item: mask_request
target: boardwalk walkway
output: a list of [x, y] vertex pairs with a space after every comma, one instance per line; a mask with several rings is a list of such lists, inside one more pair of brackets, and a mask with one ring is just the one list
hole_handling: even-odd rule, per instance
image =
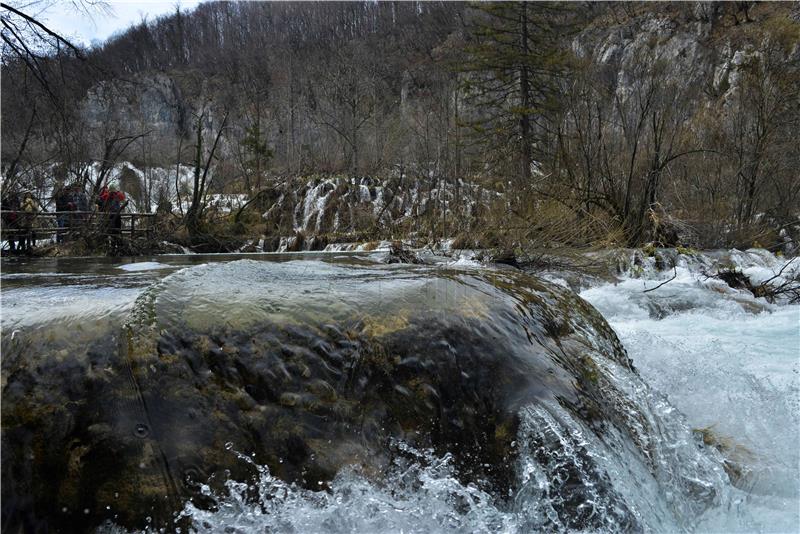
[[119, 233], [115, 233], [110, 222], [110, 217], [108, 213], [92, 211], [45, 212], [36, 213], [33, 223], [29, 229], [24, 223], [28, 214], [20, 211], [0, 211], [3, 223], [2, 228], [2, 239], [6, 241], [23, 239], [33, 232], [37, 241], [44, 240], [49, 241], [62, 235], [64, 240], [68, 240], [72, 237], [87, 232], [97, 235], [122, 235], [132, 238], [142, 236], [150, 237], [152, 231], [155, 213], [124, 213], [120, 214], [122, 224]]

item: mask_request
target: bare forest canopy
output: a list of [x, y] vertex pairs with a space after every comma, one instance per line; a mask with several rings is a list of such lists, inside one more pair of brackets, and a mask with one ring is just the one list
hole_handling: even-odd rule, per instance
[[[142, 168], [173, 169], [165, 183], [146, 184], [146, 195], [159, 198], [182, 192], [191, 205], [184, 224], [195, 229], [202, 224], [204, 198], [211, 193], [245, 194], [251, 199], [288, 180], [317, 175], [369, 177], [399, 188], [410, 181], [427, 191], [457, 191], [431, 215], [450, 218], [448, 234], [487, 234], [516, 245], [527, 242], [598, 243], [692, 242], [702, 246], [772, 244], [795, 230], [800, 214], [800, 16], [797, 3], [489, 3], [371, 2], [211, 2], [136, 25], [94, 49], [77, 48], [10, 5], [2, 9], [2, 153], [4, 190], [14, 187], [47, 191], [57, 182], [78, 182], [94, 195], [112, 176], [114, 166], [124, 161]], [[176, 183], [181, 164], [192, 169], [191, 187]], [[483, 209], [461, 209], [478, 201], [468, 196], [493, 192]]]

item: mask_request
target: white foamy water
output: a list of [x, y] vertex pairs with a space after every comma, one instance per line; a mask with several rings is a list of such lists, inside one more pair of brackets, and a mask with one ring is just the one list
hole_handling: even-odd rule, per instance
[[[215, 495], [207, 485], [202, 491], [217, 504], [208, 511], [187, 502], [179, 518], [197, 532], [383, 533], [474, 532], [576, 532], [559, 514], [564, 488], [578, 480], [585, 487], [577, 515], [602, 518], [594, 523], [603, 532], [637, 531], [666, 532], [799, 532], [800, 522], [800, 306], [772, 304], [702, 275], [701, 268], [710, 269], [712, 258], [682, 258], [675, 271], [675, 278], [656, 290], [643, 293], [672, 277], [674, 271], [655, 272], [649, 258], [640, 273], [584, 290], [581, 294], [604, 315], [621, 339], [641, 378], [610, 362], [597, 360], [611, 386], [626, 395], [632, 417], [643, 413], [641, 436], [650, 454], [648, 466], [633, 450], [629, 438], [614, 431], [597, 434], [557, 405], [528, 406], [520, 412], [521, 423], [516, 442], [518, 487], [508, 496], [499, 497], [478, 486], [461, 484], [449, 454], [437, 455], [398, 444], [406, 452], [379, 481], [348, 468], [315, 492], [280, 481], [259, 465], [256, 478], [248, 483], [228, 481], [223, 492]], [[67, 284], [59, 273], [38, 273], [48, 285], [16, 286], [31, 274], [4, 274], [2, 326], [5, 332], [70, 320], [70, 324], [124, 315], [149, 279], [162, 273], [149, 264], [147, 270], [115, 273], [110, 279], [78, 278]], [[761, 251], [735, 252], [728, 259], [756, 281], [770, 278], [787, 263]], [[733, 486], [722, 466], [723, 454], [704, 445], [692, 428], [709, 428], [734, 448], [733, 458], [741, 474]], [[245, 463], [250, 458], [229, 449]]]
[[[391, 484], [378, 484], [349, 469], [340, 472], [324, 491], [304, 490], [271, 476], [267, 468], [258, 465], [259, 476], [253, 484], [228, 481], [224, 496], [214, 495], [207, 485], [202, 487], [201, 492], [218, 500], [219, 508], [214, 511], [202, 510], [188, 503], [179, 517], [191, 519], [193, 528], [199, 532], [281, 532], [314, 533], [385, 532], [418, 533], [443, 532], [497, 532], [510, 530], [512, 517], [494, 507], [491, 496], [473, 485], [461, 485], [455, 477], [450, 456], [436, 457], [429, 451], [418, 451], [400, 444], [415, 460], [396, 460], [389, 474]], [[244, 462], [251, 462], [246, 456], [232, 451]], [[254, 504], [252, 497], [254, 491], [258, 498]]]
[[[442, 456], [398, 444], [408, 455], [397, 459], [382, 481], [366, 477], [352, 469], [345, 469], [329, 484], [320, 484], [321, 492], [303, 489], [273, 477], [265, 466], [257, 466], [258, 476], [248, 483], [227, 481], [223, 493], [215, 493], [206, 485], [200, 491], [217, 504], [210, 510], [188, 502], [176, 520], [190, 520], [192, 532], [215, 533], [276, 532], [301, 533], [470, 533], [587, 532], [567, 524], [576, 517], [591, 518], [601, 532], [661, 532], [692, 531], [708, 506], [729, 506], [732, 502], [718, 455], [699, 447], [689, 430], [661, 396], [642, 387], [632, 394], [647, 403], [655, 417], [674, 417], [659, 427], [652, 439], [657, 476], [653, 478], [647, 466], [633, 455], [624, 438], [613, 432], [601, 439], [558, 406], [531, 406], [520, 411], [522, 421], [516, 446], [520, 449], [516, 464], [520, 487], [503, 500], [474, 485], [461, 483], [449, 453]], [[584, 486], [585, 498], [572, 517], [563, 517], [564, 490], [576, 482]], [[232, 450], [243, 462], [254, 463], [247, 456]]]
[[[585, 290], [581, 295], [599, 309], [618, 334], [642, 377], [652, 386], [666, 395], [671, 403], [685, 415], [688, 424], [695, 428], [708, 428], [734, 446], [744, 472], [729, 508], [712, 510], [698, 523], [697, 530], [703, 532], [800, 532], [800, 345], [800, 306], [773, 305], [742, 290], [732, 290], [719, 281], [705, 278], [690, 262], [678, 267], [676, 278], [653, 292], [642, 292], [672, 277], [673, 270], [658, 275], [646, 269], [641, 278], [626, 278], [616, 285], [606, 285]], [[732, 253], [733, 264], [755, 282], [766, 280], [777, 274], [786, 262], [760, 251]], [[783, 274], [789, 273], [799, 262], [795, 261]]]
[[4, 332], [12, 332], [20, 328], [28, 328], [40, 325], [46, 325], [55, 321], [64, 321], [63, 327], [75, 323], [82, 324], [94, 321], [102, 321], [114, 316], [121, 317], [130, 310], [141, 289], [135, 288], [61, 286], [49, 286], [34, 288], [17, 288], [5, 292], [2, 298], [2, 313], [0, 313], [0, 323]]
[[[521, 411], [517, 465], [519, 488], [507, 499], [497, 499], [475, 486], [460, 484], [447, 455], [438, 458], [429, 451], [416, 452], [417, 460], [396, 465], [382, 482], [368, 479], [353, 471], [343, 472], [322, 492], [301, 489], [275, 479], [261, 466], [258, 479], [250, 484], [228, 482], [225, 494], [212, 495], [218, 507], [209, 511], [187, 504], [181, 515], [199, 532], [575, 532], [558, 517], [561, 484], [569, 483], [561, 474], [569, 470], [585, 485], [585, 499], [576, 514], [602, 516], [602, 532], [638, 530], [658, 532], [798, 532], [800, 528], [800, 439], [798, 377], [800, 370], [800, 307], [771, 304], [701, 274], [714, 260], [681, 259], [673, 280], [657, 290], [643, 293], [671, 277], [674, 272], [658, 273], [646, 265], [644, 271], [614, 284], [605, 284], [584, 291], [581, 295], [597, 307], [618, 333], [643, 380], [618, 367], [603, 369], [645, 417], [644, 423], [653, 461], [652, 471], [626, 448], [631, 446], [613, 432], [600, 438], [557, 406], [531, 406]], [[762, 252], [734, 253], [734, 263], [756, 282], [772, 277], [786, 262]], [[704, 445], [695, 429], [709, 428], [735, 451], [723, 453]], [[733, 483], [722, 467], [725, 457], [733, 460], [740, 474]], [[602, 491], [596, 486], [598, 475], [613, 491]]]

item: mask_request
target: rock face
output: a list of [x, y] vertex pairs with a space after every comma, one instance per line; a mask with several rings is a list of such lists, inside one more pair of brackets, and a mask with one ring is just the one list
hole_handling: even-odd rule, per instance
[[[267, 263], [245, 260], [190, 268], [167, 277], [141, 295], [126, 325], [86, 342], [56, 328], [48, 339], [3, 338], [2, 446], [3, 464], [3, 525], [11, 530], [45, 528], [82, 532], [108, 520], [127, 527], [143, 527], [148, 516], [156, 526], [169, 526], [187, 498], [203, 506], [199, 483], [221, 484], [225, 478], [248, 479], [253, 468], [229, 449], [245, 452], [280, 478], [312, 489], [323, 489], [341, 467], [356, 464], [368, 477], [378, 477], [397, 450], [390, 445], [397, 441], [453, 454], [461, 477], [504, 497], [520, 483], [514, 470], [520, 409], [553, 402], [600, 435], [614, 427], [648, 462], [647, 423], [605, 376], [608, 365], [630, 370], [630, 363], [612, 330], [592, 307], [570, 292], [518, 273], [445, 270], [428, 267], [343, 265], [315, 262]], [[600, 526], [576, 511], [586, 487], [570, 483], [570, 467], [564, 467], [563, 501], [555, 507], [567, 526], [590, 529]], [[624, 505], [618, 504], [619, 524], [634, 528]], [[606, 486], [599, 472], [592, 491]]]
[[[710, 107], [724, 119], [732, 110], [733, 97], [740, 89], [742, 74], [771, 47], [771, 31], [780, 26], [796, 24], [797, 12], [779, 4], [729, 4], [709, 2], [624, 6], [620, 9], [612, 8], [581, 30], [571, 43], [575, 54], [601, 67], [602, 76], [596, 81], [606, 85], [611, 95], [624, 101], [635, 96], [645, 72], [659, 72], [659, 84], [683, 92], [696, 85], [705, 88], [695, 96], [699, 101], [694, 103], [698, 110]], [[787, 70], [795, 68], [800, 58], [800, 47], [795, 38], [784, 58]]]
[[157, 135], [164, 137], [174, 136], [186, 126], [186, 103], [173, 79], [163, 74], [140, 76], [135, 83], [127, 80], [118, 80], [101, 82], [88, 91], [82, 103], [82, 114], [93, 128], [108, 127], [109, 122], [118, 122], [123, 124], [136, 123], [146, 124]]

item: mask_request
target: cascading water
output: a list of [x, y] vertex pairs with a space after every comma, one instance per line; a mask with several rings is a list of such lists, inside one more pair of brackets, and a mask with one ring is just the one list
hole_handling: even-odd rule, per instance
[[[645, 381], [668, 397], [670, 403], [685, 414], [688, 425], [721, 444], [736, 465], [727, 506], [713, 508], [703, 516], [695, 529], [712, 532], [797, 532], [800, 527], [800, 318], [800, 306], [768, 303], [744, 290], [731, 289], [724, 282], [704, 275], [722, 268], [735, 268], [757, 284], [783, 272], [776, 282], [798, 276], [800, 260], [784, 260], [759, 249], [710, 255], [678, 256], [676, 270], [656, 271], [653, 259], [647, 259], [633, 276], [629, 275], [616, 285], [603, 285], [582, 291], [581, 296], [596, 306], [616, 331]], [[643, 291], [675, 277], [656, 291]]]
[[[601, 516], [601, 531], [704, 532], [795, 532], [800, 528], [798, 454], [800, 439], [798, 380], [800, 349], [800, 308], [771, 304], [702, 275], [720, 258], [682, 256], [677, 262], [674, 279], [655, 292], [641, 293], [669, 279], [673, 273], [656, 270], [651, 260], [616, 284], [600, 284], [580, 293], [603, 313], [618, 333], [644, 380], [610, 361], [599, 362], [615, 388], [625, 392], [633, 413], [646, 414], [640, 429], [651, 455], [644, 464], [630, 449], [630, 444], [615, 431], [601, 438], [555, 403], [524, 407], [516, 441], [519, 488], [505, 500], [472, 485], [461, 484], [447, 454], [439, 458], [430, 451], [418, 451], [388, 472], [385, 480], [377, 482], [350, 470], [340, 473], [325, 492], [308, 491], [275, 479], [264, 466], [255, 485], [228, 482], [226, 492], [212, 496], [218, 505], [210, 512], [188, 503], [181, 514], [200, 532], [243, 532], [257, 530], [299, 532], [491, 532], [576, 531], [555, 509], [563, 504], [562, 488], [580, 484], [583, 501], [575, 506], [577, 523], [581, 516]], [[727, 263], [759, 281], [773, 277], [787, 262], [758, 251], [726, 255]], [[711, 427], [719, 438], [704, 443], [702, 430]], [[597, 480], [609, 486], [598, 492]], [[257, 499], [248, 498], [257, 486]]]
[[[430, 451], [414, 451], [411, 459], [397, 462], [380, 482], [348, 469], [341, 473], [321, 492], [306, 490], [272, 477], [266, 467], [259, 465], [259, 477], [250, 484], [228, 481], [225, 492], [216, 495], [205, 485], [203, 491], [217, 503], [210, 512], [188, 502], [179, 517], [191, 520], [192, 528], [199, 532], [241, 532], [264, 531], [297, 532], [488, 532], [584, 531], [576, 526], [589, 518], [598, 531], [611, 532], [696, 530], [708, 509], [725, 508], [735, 502], [719, 453], [702, 445], [666, 400], [624, 371], [622, 380], [631, 380], [645, 405], [636, 407], [648, 412], [655, 426], [647, 437], [653, 449], [657, 475], [654, 480], [647, 465], [640, 462], [622, 436], [613, 434], [605, 441], [581, 425], [558, 405], [525, 407], [520, 411], [521, 424], [517, 438], [519, 489], [503, 500], [475, 485], [461, 483], [448, 455], [439, 458]], [[582, 502], [565, 502], [566, 489], [574, 500], [576, 484]], [[564, 518], [563, 506], [574, 507], [575, 515]], [[242, 462], [252, 462], [246, 455], [237, 454]]]
[[[723, 264], [737, 267], [757, 281], [769, 278], [787, 262], [757, 250], [704, 256], [676, 256], [675, 269], [657, 270], [655, 258], [646, 258], [615, 283], [593, 282], [580, 293], [610, 321], [637, 371], [618, 358], [601, 323], [571, 319], [559, 324], [546, 314], [537, 318], [547, 331], [573, 331], [575, 336], [553, 346], [555, 361], [575, 352], [576, 339], [592, 357], [582, 361], [575, 388], [603, 401], [601, 418], [592, 404], [577, 406], [558, 397], [544, 397], [518, 408], [518, 423], [507, 458], [514, 480], [506, 494], [499, 494], [487, 480], [462, 476], [457, 446], [448, 452], [416, 447], [401, 439], [390, 442], [391, 460], [380, 472], [344, 466], [332, 479], [290, 484], [277, 475], [287, 458], [268, 469], [252, 451], [233, 442], [210, 453], [247, 468], [254, 476], [247, 480], [219, 473], [200, 481], [199, 498], [185, 501], [173, 525], [201, 532], [532, 532], [544, 531], [663, 532], [796, 532], [800, 524], [798, 470], [800, 307], [766, 302], [701, 274]], [[437, 311], [426, 320], [438, 317], [468, 323], [488, 312], [481, 302], [492, 303], [498, 288], [512, 293], [519, 317], [496, 308], [488, 333], [527, 324], [526, 299], [504, 276], [449, 273], [444, 280], [430, 286], [423, 277], [371, 267], [345, 269], [308, 262], [265, 269], [252, 261], [184, 270], [155, 287], [138, 300], [132, 316], [149, 320], [148, 306], [164, 312], [187, 310], [175, 323], [205, 329], [215, 313], [225, 313], [227, 324], [245, 328], [277, 314], [314, 320], [324, 308], [344, 317], [370, 302], [392, 301], [382, 322], [365, 324], [370, 332], [390, 332], [407, 327], [408, 318], [400, 312], [420, 298]], [[81, 275], [42, 274], [53, 284], [41, 290], [17, 285], [27, 274], [3, 273], [4, 327], [24, 331], [117, 316], [132, 309], [131, 299], [164, 263], [138, 263], [102, 280]], [[283, 300], [239, 286], [236, 275], [271, 285], [280, 290]], [[36, 313], [26, 301], [75, 303], [71, 308]], [[541, 288], [546, 310], [564, 306], [560, 292]], [[209, 353], [221, 366], [213, 373], [227, 377], [225, 344]], [[81, 310], [80, 288], [101, 302], [92, 310]], [[106, 372], [91, 352], [85, 358], [91, 375]], [[122, 531], [111, 519], [100, 531]], [[138, 439], [156, 431], [154, 419]], [[4, 350], [16, 348], [4, 333]], [[316, 294], [322, 280], [330, 294]], [[104, 303], [109, 294], [125, 302]], [[529, 340], [542, 334], [526, 330]], [[53, 342], [43, 337], [41, 348]]]

